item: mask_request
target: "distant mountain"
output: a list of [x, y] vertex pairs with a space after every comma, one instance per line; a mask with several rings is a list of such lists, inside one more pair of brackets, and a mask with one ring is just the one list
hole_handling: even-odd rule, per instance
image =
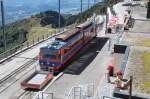
[[[22, 19], [33, 14], [49, 10], [58, 11], [58, 0], [4, 0], [5, 10], [6, 23], [14, 22], [15, 21], [19, 19]], [[60, 0], [61, 2], [61, 13], [73, 14], [77, 14], [80, 10], [80, 0]], [[88, 5], [88, 0], [83, 0], [83, 10], [87, 9]], [[90, 5], [93, 5], [94, 1], [97, 2], [101, 1], [99, 0], [90, 0]]]

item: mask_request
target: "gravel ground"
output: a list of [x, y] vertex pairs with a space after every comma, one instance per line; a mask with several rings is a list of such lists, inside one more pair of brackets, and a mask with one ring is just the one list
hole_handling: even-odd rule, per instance
[[149, 33], [150, 31], [150, 21], [144, 20], [135, 20], [134, 25], [135, 26], [131, 29], [130, 29], [132, 32], [139, 33], [139, 32], [143, 34], [144, 33]]
[[146, 10], [148, 10], [144, 7], [138, 6], [134, 6], [133, 8], [132, 6], [133, 13], [134, 14], [132, 14], [135, 19], [146, 19], [146, 14], [147, 14]]
[[139, 33], [141, 32], [137, 33], [129, 32], [128, 33], [126, 32], [123, 36], [122, 43], [128, 45], [141, 46], [143, 41], [149, 39], [150, 39], [150, 34], [146, 33]]
[[127, 79], [131, 76], [133, 76], [133, 90], [137, 92], [148, 93], [149, 93], [148, 90], [150, 90], [150, 88], [144, 88], [146, 89], [141, 88], [141, 85], [143, 82], [150, 81], [150, 77], [147, 73], [147, 76], [144, 72], [143, 64], [141, 58], [142, 53], [146, 51], [146, 52], [150, 52], [150, 48], [148, 47], [133, 46], [132, 48], [131, 46], [131, 49], [127, 65], [124, 76], [124, 78], [128, 78]]

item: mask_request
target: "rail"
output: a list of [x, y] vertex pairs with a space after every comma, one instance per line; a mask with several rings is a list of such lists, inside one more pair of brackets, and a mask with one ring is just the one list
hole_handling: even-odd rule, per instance
[[34, 63], [35, 61], [36, 60], [31, 60], [29, 61], [20, 67], [13, 71], [11, 73], [0, 80], [0, 84], [1, 84], [11, 77], [17, 74], [22, 70], [28, 67]]
[[27, 91], [23, 91], [23, 92], [19, 94], [16, 98], [16, 99], [20, 99], [24, 97], [25, 96], [26, 96], [31, 92]]
[[[29, 61], [25, 64], [13, 71], [9, 74], [0, 80], [0, 84], [1, 86], [5, 84], [5, 82], [9, 80], [11, 78], [18, 74], [22, 71], [26, 69], [30, 66], [36, 62], [36, 60], [31, 60]], [[17, 80], [23, 77], [21, 75], [21, 77], [17, 79], [11, 83], [1, 90], [0, 89], [0, 93], [2, 93], [4, 91], [10, 86], [17, 81], [19, 81]], [[27, 74], [30, 70], [34, 70], [32, 69], [36, 67], [35, 66], [33, 67], [28, 71], [23, 74], [23, 75]]]
[[[25, 90], [19, 94], [16, 98], [17, 99], [32, 99], [32, 97], [38, 92], [30, 91], [25, 91]], [[39, 97], [39, 99], [40, 99], [40, 98]]]

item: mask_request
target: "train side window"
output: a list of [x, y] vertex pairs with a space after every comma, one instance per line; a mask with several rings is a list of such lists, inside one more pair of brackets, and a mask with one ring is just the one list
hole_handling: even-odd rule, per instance
[[49, 58], [51, 56], [48, 54], [44, 54], [43, 57], [45, 58]]
[[66, 48], [65, 50], [64, 48], [64, 54], [68, 53], [70, 50], [70, 48]]
[[49, 56], [53, 59], [57, 59], [57, 56], [55, 55], [51, 55]]
[[58, 54], [58, 59], [61, 59], [61, 54]]
[[64, 50], [65, 55], [68, 51], [67, 49], [64, 49]]

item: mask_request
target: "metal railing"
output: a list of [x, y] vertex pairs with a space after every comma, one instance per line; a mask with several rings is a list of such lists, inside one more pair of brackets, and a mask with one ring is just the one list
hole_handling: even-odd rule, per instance
[[20, 45], [16, 46], [11, 49], [8, 50], [3, 53], [0, 54], [0, 63], [1, 63], [10, 58], [28, 49], [32, 47], [45, 41], [57, 35], [64, 33], [66, 31], [62, 31], [58, 33], [56, 32], [52, 33], [52, 32], [49, 34], [43, 35], [40, 37], [38, 37], [35, 39], [36, 38], [32, 39], [29, 43], [28, 41]]
[[66, 98], [67, 99], [92, 99], [94, 96], [94, 84], [86, 84], [84, 85], [80, 85], [72, 87], [69, 92]]
[[53, 93], [40, 92], [40, 94], [38, 94], [37, 99], [54, 99], [54, 97]]
[[0, 54], [0, 60], [9, 56], [10, 55], [11, 55], [16, 52], [24, 49], [37, 44], [43, 41], [47, 38], [53, 35], [55, 33], [51, 33], [49, 34], [43, 35], [40, 37], [35, 38], [37, 39], [33, 38], [30, 42], [28, 41], [12, 48]]

